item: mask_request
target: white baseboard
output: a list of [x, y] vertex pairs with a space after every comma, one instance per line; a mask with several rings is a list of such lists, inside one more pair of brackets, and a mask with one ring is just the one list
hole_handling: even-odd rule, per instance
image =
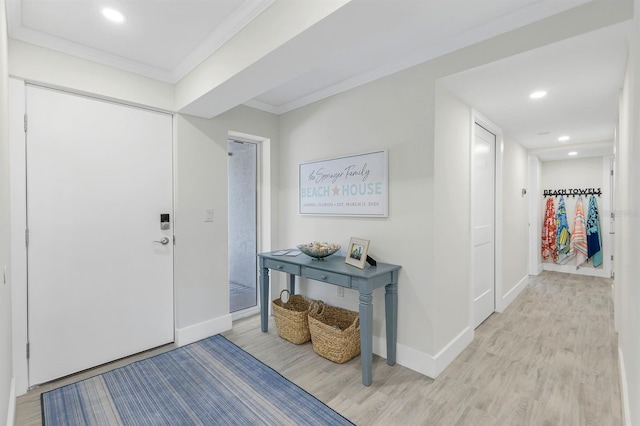
[[619, 361], [619, 368], [620, 376], [622, 407], [624, 422], [624, 426], [632, 426], [630, 409], [629, 402], [628, 385], [623, 353], [620, 347], [618, 347]]
[[[434, 356], [419, 351], [401, 344], [397, 344], [397, 353], [396, 360], [398, 364], [424, 375], [434, 379], [438, 377], [473, 340], [473, 329], [467, 327], [438, 353]], [[373, 352], [381, 357], [386, 358], [386, 339], [374, 336], [373, 339]]]
[[259, 307], [254, 307], [252, 308], [246, 309], [239, 311], [234, 312], [231, 314], [232, 318], [232, 322], [249, 316], [255, 315], [260, 313], [260, 311]]
[[175, 342], [176, 346], [183, 346], [228, 330], [232, 329], [232, 318], [230, 314], [227, 315], [182, 328], [176, 328], [175, 333]]
[[16, 397], [16, 381], [15, 377], [12, 377], [10, 385], [10, 390], [9, 394], [7, 418], [6, 422], [7, 426], [13, 426], [15, 419]]
[[595, 268], [587, 266], [584, 266], [577, 268], [575, 264], [569, 264], [565, 265], [553, 263], [543, 263], [543, 269], [549, 271], [560, 272], [588, 276], [600, 277], [605, 278], [610, 278], [611, 274], [610, 270]]
[[474, 336], [474, 332], [471, 327], [467, 327], [443, 348], [440, 352], [433, 357], [434, 367], [434, 375], [429, 377], [435, 378], [443, 372], [468, 345], [472, 343]]
[[525, 275], [518, 283], [501, 298], [497, 298], [496, 312], [503, 312], [517, 297], [528, 284], [529, 280], [529, 276]]

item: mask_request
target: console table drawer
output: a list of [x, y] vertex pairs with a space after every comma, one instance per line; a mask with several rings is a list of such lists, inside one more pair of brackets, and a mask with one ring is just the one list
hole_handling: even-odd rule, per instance
[[302, 275], [312, 279], [326, 282], [344, 287], [350, 288], [350, 277], [346, 275], [319, 270], [306, 267], [302, 266]]
[[283, 262], [279, 262], [274, 260], [269, 259], [265, 259], [264, 266], [267, 268], [274, 270], [296, 275], [300, 275], [300, 266]]

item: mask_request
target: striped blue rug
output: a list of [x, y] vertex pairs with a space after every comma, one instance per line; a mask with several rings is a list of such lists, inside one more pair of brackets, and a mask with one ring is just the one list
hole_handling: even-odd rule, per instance
[[47, 392], [42, 394], [42, 416], [44, 426], [67, 425], [353, 425], [349, 421], [320, 401], [220, 335], [216, 335], [193, 344], [170, 351], [91, 378]]

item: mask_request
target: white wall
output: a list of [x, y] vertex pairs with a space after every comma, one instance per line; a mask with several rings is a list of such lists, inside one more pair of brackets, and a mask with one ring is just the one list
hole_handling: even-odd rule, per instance
[[[419, 85], [420, 73], [413, 69], [282, 115], [280, 122], [280, 195], [279, 220], [282, 225], [279, 239], [282, 247], [292, 247], [298, 244], [315, 240], [333, 242], [346, 246], [352, 236], [371, 240], [370, 255], [382, 262], [399, 264], [403, 266], [399, 278], [399, 320], [398, 337], [399, 347], [406, 345], [419, 352], [428, 353], [433, 344], [433, 331], [430, 305], [434, 302], [428, 296], [432, 286], [433, 256], [432, 217], [433, 145], [433, 117], [424, 109], [433, 99], [433, 88]], [[354, 218], [299, 216], [298, 211], [298, 165], [302, 162], [388, 148], [389, 168], [389, 218]], [[358, 294], [354, 291], [346, 291], [344, 299], [337, 299], [335, 286], [312, 285], [306, 280], [301, 280], [301, 290], [311, 297], [323, 299], [330, 303], [358, 310]], [[374, 335], [384, 339], [383, 288], [374, 293]], [[377, 339], [373, 350], [380, 354], [383, 344]], [[403, 353], [399, 349], [398, 362], [402, 364]], [[416, 84], [403, 84], [407, 80]]]
[[[541, 188], [537, 194], [531, 194], [539, 200], [538, 208], [542, 219], [544, 216], [546, 199], [542, 195], [544, 190], [600, 188], [602, 192], [601, 196], [597, 198], [598, 209], [600, 220], [600, 234], [602, 243], [603, 265], [598, 268], [594, 268], [591, 259], [576, 269], [576, 262], [573, 258], [563, 265], [556, 264], [550, 260], [543, 260], [543, 269], [548, 270], [594, 276], [610, 277], [611, 263], [610, 258], [612, 251], [609, 235], [609, 214], [611, 210], [609, 201], [611, 193], [608, 175], [609, 171], [609, 158], [593, 157], [591, 158], [562, 160], [541, 162]], [[564, 196], [569, 231], [572, 232], [575, 215], [575, 208], [577, 197], [569, 196]], [[589, 196], [583, 196], [583, 206], [585, 217], [588, 213]], [[554, 201], [556, 212], [560, 196], [556, 197]]]
[[[472, 339], [473, 333], [469, 326], [470, 223], [469, 214], [470, 108], [435, 83], [447, 72], [470, 66], [475, 53], [465, 52], [418, 66], [288, 113], [281, 116], [280, 139], [280, 223], [285, 224], [280, 231], [280, 246], [287, 247], [314, 239], [346, 244], [352, 236], [371, 240], [371, 255], [381, 261], [403, 265], [399, 278], [398, 363], [432, 377], [437, 376]], [[389, 218], [375, 219], [298, 216], [298, 166], [301, 162], [375, 150], [389, 149]], [[303, 280], [301, 292], [357, 311], [357, 292], [346, 292], [344, 299], [336, 297], [334, 288]], [[374, 294], [374, 352], [384, 356], [383, 291]], [[513, 172], [519, 174], [514, 182], [526, 182], [526, 154], [514, 145], [511, 157], [523, 162], [524, 167], [514, 167]], [[526, 275], [526, 253], [515, 267], [516, 283]], [[528, 218], [526, 207], [517, 231], [526, 233]]]
[[[8, 81], [7, 58], [7, 37], [5, 0], [0, 0], [0, 423], [6, 420], [8, 424], [13, 424], [13, 417], [15, 398], [12, 377], [12, 337], [10, 256], [10, 217], [9, 152], [8, 113]], [[7, 271], [6, 284], [3, 278], [5, 267]]]
[[536, 196], [528, 191], [526, 195], [522, 195], [522, 189], [526, 189], [528, 185], [528, 155], [526, 150], [514, 140], [506, 136], [503, 143], [502, 184], [502, 219], [503, 225], [502, 244], [502, 294], [495, 295], [498, 299], [496, 305], [499, 311], [504, 310], [515, 298], [528, 282], [529, 242], [529, 197]]
[[640, 425], [640, 347], [640, 339], [637, 334], [640, 327], [640, 287], [637, 280], [640, 275], [640, 246], [637, 242], [640, 238], [640, 192], [637, 185], [640, 180], [640, 122], [637, 118], [640, 114], [640, 0], [635, 0], [633, 26], [629, 41], [630, 47], [624, 87], [620, 105], [619, 139], [616, 148], [616, 190], [614, 211], [616, 215], [615, 226], [616, 237], [615, 280], [616, 296], [615, 305], [617, 321], [621, 379], [626, 425]]
[[433, 328], [435, 348], [443, 348], [451, 342], [453, 337], [463, 332], [467, 342], [471, 340], [473, 327], [470, 308], [471, 238], [470, 194], [471, 184], [470, 178], [471, 144], [471, 108], [450, 93], [438, 83], [435, 91], [434, 156], [434, 197], [432, 201], [434, 208], [433, 236], [432, 247], [434, 258], [434, 277], [429, 299], [428, 316], [433, 315], [433, 323], [438, 325]]
[[167, 111], [174, 111], [174, 86], [169, 84], [103, 65], [90, 61], [10, 38], [9, 45], [9, 75], [34, 83], [40, 83], [51, 87], [55, 87], [136, 105], [149, 107]]
[[[228, 166], [227, 143], [229, 131], [233, 131], [272, 139], [271, 158], [264, 158], [268, 166], [277, 160], [277, 117], [248, 107], [240, 106], [213, 119], [205, 119], [184, 115], [176, 115], [176, 157], [175, 226], [176, 242], [175, 253], [176, 341], [181, 345], [231, 328], [231, 317], [229, 313], [228, 270], [228, 230], [227, 225], [228, 211], [227, 184]], [[204, 209], [214, 209], [214, 222], [204, 222]], [[272, 185], [277, 185], [277, 178], [273, 178]], [[277, 203], [273, 200], [272, 205], [277, 209]]]

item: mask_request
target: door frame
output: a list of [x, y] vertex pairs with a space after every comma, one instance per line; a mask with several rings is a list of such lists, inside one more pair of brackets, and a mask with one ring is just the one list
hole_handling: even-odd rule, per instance
[[[259, 144], [251, 141], [234, 139], [227, 139], [228, 146], [233, 143], [252, 145], [255, 149], [255, 182], [253, 182], [255, 189], [254, 199], [255, 205], [255, 244], [256, 252], [258, 252], [260, 237], [260, 230], [258, 226], [259, 218], [259, 194], [260, 190], [259, 185], [260, 178], [259, 173], [260, 158], [259, 153]], [[250, 306], [247, 308], [232, 311], [230, 306], [230, 313], [232, 317], [232, 321], [238, 319], [255, 314], [256, 310], [259, 310], [259, 298], [258, 269], [256, 265], [255, 272], [255, 282], [256, 302], [255, 306]], [[231, 249], [229, 249], [228, 257], [229, 273], [229, 282], [231, 282]], [[228, 200], [231, 192], [229, 183], [230, 179], [228, 179], [227, 192]], [[228, 215], [229, 219], [231, 216], [230, 202], [227, 203]], [[228, 161], [228, 178], [230, 175], [231, 169], [230, 164], [231, 160]], [[231, 242], [231, 228], [230, 225], [228, 234], [229, 242]], [[257, 258], [254, 258], [254, 263], [255, 261], [257, 266]], [[230, 157], [231, 152], [227, 153]]]
[[[271, 225], [272, 221], [271, 200], [271, 140], [268, 138], [230, 130], [227, 136], [227, 140], [235, 140], [255, 144], [257, 149], [257, 188], [256, 201], [257, 226], [256, 230], [257, 236], [257, 248], [258, 252], [263, 252], [272, 250], [272, 238]], [[231, 313], [232, 321], [246, 317], [260, 312], [260, 296], [258, 292], [258, 299], [256, 307], [243, 310]], [[269, 300], [275, 299], [272, 295], [269, 295]], [[272, 293], [275, 286], [271, 285]], [[229, 295], [227, 286], [227, 299]], [[259, 292], [259, 285], [256, 290]], [[258, 268], [256, 263], [256, 273]]]
[[9, 118], [10, 170], [11, 181], [10, 186], [11, 212], [11, 247], [12, 291], [12, 331], [13, 371], [16, 382], [16, 396], [22, 395], [28, 391], [28, 363], [26, 355], [26, 349], [28, 334], [27, 263], [27, 256], [25, 240], [26, 220], [26, 153], [24, 123], [24, 116], [26, 112], [26, 81], [9, 78]]
[[[25, 242], [25, 231], [27, 227], [27, 183], [25, 125], [24, 118], [27, 112], [26, 97], [26, 85], [33, 85], [91, 99], [173, 115], [172, 113], [158, 109], [143, 107], [100, 97], [96, 95], [89, 95], [29, 81], [22, 79], [9, 77], [9, 146], [10, 160], [11, 244], [12, 296], [12, 357], [16, 396], [24, 395], [29, 389], [29, 366], [27, 357], [28, 325], [27, 249]], [[176, 141], [175, 126], [173, 126], [172, 137], [172, 202], [171, 213], [175, 219], [175, 159]], [[172, 275], [173, 287], [173, 324], [175, 340], [175, 281]], [[175, 232], [175, 222], [172, 222]]]
[[[472, 146], [476, 135], [475, 126], [476, 122], [496, 136], [495, 157], [494, 209], [494, 312], [502, 312], [508, 305], [503, 299], [502, 272], [503, 246], [502, 242], [503, 232], [502, 219], [503, 213], [502, 184], [504, 141], [502, 129], [472, 107], [471, 112], [469, 149], [470, 163], [469, 176], [469, 205], [473, 208], [472, 203], [471, 183], [474, 158]], [[470, 262], [468, 282], [469, 295], [468, 306], [468, 325], [471, 330], [475, 329], [474, 322], [474, 293], [472, 276], [473, 272], [473, 239], [470, 233], [469, 242]], [[469, 217], [469, 230], [472, 230], [472, 218], [473, 210], [471, 210]]]

